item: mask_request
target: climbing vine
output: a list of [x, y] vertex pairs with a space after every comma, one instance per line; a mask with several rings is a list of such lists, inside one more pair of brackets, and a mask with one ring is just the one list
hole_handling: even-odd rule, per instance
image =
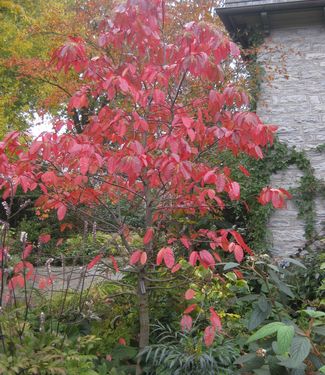
[[[295, 165], [303, 174], [297, 187], [289, 190], [293, 196], [293, 200], [297, 207], [299, 212], [298, 217], [304, 221], [305, 225], [305, 237], [308, 242], [312, 242], [316, 235], [316, 219], [315, 200], [316, 196], [324, 194], [324, 183], [316, 178], [311, 164], [304, 151], [300, 151], [281, 142], [277, 139], [274, 145], [265, 151], [265, 158], [262, 160], [240, 160], [251, 172], [250, 178], [246, 184], [242, 181], [243, 191], [242, 197], [249, 206], [237, 203], [233, 207], [236, 225], [240, 226], [248, 239], [252, 247], [257, 251], [266, 251], [268, 242], [268, 232], [267, 225], [273, 210], [271, 206], [260, 206], [256, 200], [256, 194], [264, 186], [270, 184], [272, 175], [280, 171], [284, 171], [290, 166]], [[258, 58], [260, 47], [263, 43], [264, 39], [264, 34], [262, 30], [257, 28], [251, 28], [243, 31], [234, 37], [241, 42], [243, 48], [242, 54], [245, 66], [247, 78], [248, 91], [251, 97], [251, 110], [256, 111], [262, 80], [269, 80], [265, 75], [265, 70], [262, 63]], [[316, 147], [316, 151], [321, 152], [325, 151], [325, 145]]]

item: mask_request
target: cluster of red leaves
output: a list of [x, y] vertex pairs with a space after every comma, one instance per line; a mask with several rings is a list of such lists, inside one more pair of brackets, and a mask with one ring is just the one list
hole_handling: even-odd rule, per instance
[[268, 187], [264, 187], [266, 188], [263, 188], [258, 198], [258, 201], [263, 205], [265, 205], [271, 202], [274, 208], [282, 208], [286, 206], [286, 200], [292, 198], [291, 194], [287, 191], [286, 190], [281, 188], [277, 189]]
[[[58, 220], [63, 220], [69, 207], [83, 205], [93, 207], [108, 199], [114, 203], [122, 199], [132, 201], [136, 198], [141, 200], [146, 208], [150, 207], [150, 226], [146, 227], [143, 239], [144, 249], [135, 251], [131, 256], [130, 263], [141, 267], [149, 266], [147, 248], [152, 250], [159, 233], [157, 223], [167, 222], [173, 213], [196, 214], [203, 215], [211, 210], [225, 208], [225, 199], [240, 200], [240, 185], [233, 180], [231, 169], [219, 165], [212, 167], [204, 161], [203, 155], [212, 149], [230, 150], [236, 155], [241, 152], [256, 158], [263, 158], [262, 148], [273, 141], [275, 127], [264, 125], [257, 115], [245, 110], [248, 101], [245, 93], [233, 86], [223, 85], [222, 62], [238, 57], [239, 49], [218, 30], [205, 23], [188, 23], [180, 37], [166, 41], [161, 26], [164, 20], [163, 4], [161, 0], [131, 0], [117, 7], [113, 20], [105, 19], [101, 24], [97, 46], [103, 50], [99, 56], [87, 56], [84, 40], [70, 37], [68, 43], [54, 52], [53, 61], [60, 70], [74, 69], [81, 74], [84, 84], [70, 99], [69, 111], [85, 108], [105, 98], [105, 104], [97, 107], [81, 133], [75, 132], [70, 119], [66, 121], [67, 133], [43, 133], [26, 147], [17, 133], [9, 134], [0, 145], [0, 185], [5, 199], [15, 192], [20, 185], [24, 192], [38, 188], [43, 192], [36, 205], [47, 210], [57, 210]], [[198, 263], [211, 270], [222, 258], [215, 249], [234, 254], [236, 261], [241, 263], [245, 253], [252, 253], [239, 234], [231, 230], [210, 231], [202, 230], [188, 237], [182, 236], [178, 239], [189, 251], [189, 261], [193, 266]], [[174, 273], [180, 268], [171, 245], [152, 252], [158, 266], [163, 264]], [[271, 200], [274, 206], [280, 207], [289, 195], [283, 190], [268, 189], [262, 191], [260, 200], [263, 204]], [[205, 341], [208, 346], [220, 324], [216, 314], [211, 308], [211, 324], [206, 328]], [[118, 60], [105, 52], [110, 48], [120, 52]], [[189, 310], [183, 318], [183, 326], [190, 328]], [[197, 250], [196, 245], [204, 241], [209, 244], [209, 249]], [[102, 259], [99, 254], [88, 266], [89, 270]], [[117, 272], [118, 265], [113, 258], [112, 263]], [[248, 171], [241, 166], [241, 171], [248, 176]], [[65, 124], [63, 119], [59, 127]]]

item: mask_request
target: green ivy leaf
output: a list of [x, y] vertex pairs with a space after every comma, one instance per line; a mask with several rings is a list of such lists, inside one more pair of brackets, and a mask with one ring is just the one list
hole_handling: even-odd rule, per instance
[[278, 328], [277, 333], [277, 348], [279, 353], [282, 354], [288, 352], [291, 346], [294, 335], [294, 327], [292, 326], [283, 326]]
[[249, 343], [271, 335], [278, 331], [278, 329], [285, 326], [284, 323], [280, 322], [272, 322], [274, 323], [270, 323], [262, 327], [250, 337], [247, 341], [247, 343]]
[[325, 366], [321, 366], [323, 367], [319, 368], [319, 371], [324, 374], [325, 374]]

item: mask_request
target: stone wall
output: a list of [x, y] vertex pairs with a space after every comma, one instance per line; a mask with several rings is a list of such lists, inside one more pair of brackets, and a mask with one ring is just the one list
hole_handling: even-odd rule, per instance
[[[263, 83], [257, 111], [261, 118], [267, 123], [277, 124], [279, 128], [278, 134], [281, 141], [300, 150], [305, 150], [315, 171], [316, 178], [325, 180], [325, 154], [316, 150], [317, 146], [325, 144], [325, 25], [315, 25], [313, 26], [284, 28], [272, 30], [271, 35], [265, 39], [265, 44], [268, 48], [261, 52], [260, 59], [266, 67], [266, 76], [273, 75], [274, 79], [271, 83], [267, 80]], [[280, 210], [276, 211], [270, 221], [272, 250], [275, 255], [288, 255], [304, 245], [304, 223], [297, 218], [297, 209], [291, 201], [287, 210]], [[293, 187], [298, 186], [302, 173], [297, 168], [293, 167], [272, 177], [272, 186]], [[321, 231], [322, 223], [325, 219], [325, 203], [320, 197], [316, 199], [317, 230]], [[283, 61], [287, 72], [283, 71]]]

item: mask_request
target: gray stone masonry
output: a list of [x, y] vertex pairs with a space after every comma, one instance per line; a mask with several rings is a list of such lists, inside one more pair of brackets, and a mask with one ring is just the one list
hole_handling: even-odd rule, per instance
[[[278, 133], [280, 140], [300, 150], [305, 150], [308, 157], [314, 169], [317, 178], [325, 180], [325, 153], [317, 152], [316, 147], [325, 143], [325, 25], [311, 25], [302, 27], [273, 29], [269, 37], [264, 40], [266, 48], [261, 50], [259, 58], [266, 70], [266, 77], [273, 76], [273, 80], [263, 82], [257, 112], [264, 122], [279, 125]], [[297, 218], [297, 209], [291, 201], [287, 210], [277, 210], [270, 221], [271, 241], [273, 254], [281, 256], [291, 254], [304, 245], [304, 223]], [[273, 176], [271, 185], [290, 188], [299, 185], [299, 178], [303, 175], [297, 168], [291, 167], [286, 171]], [[319, 232], [325, 219], [325, 201], [318, 197], [315, 202], [317, 216], [316, 221], [316, 227]]]

